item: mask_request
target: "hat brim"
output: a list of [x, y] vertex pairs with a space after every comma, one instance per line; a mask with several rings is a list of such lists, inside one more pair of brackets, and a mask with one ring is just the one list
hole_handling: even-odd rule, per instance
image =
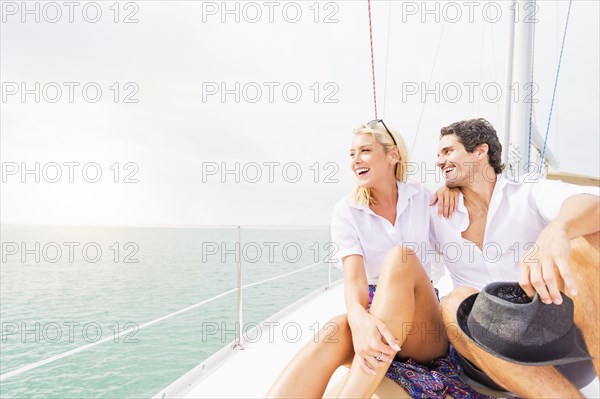
[[514, 359], [497, 352], [483, 344], [473, 337], [468, 325], [467, 320], [478, 294], [477, 292], [464, 299], [459, 306], [456, 314], [458, 325], [462, 332], [466, 335], [480, 348], [498, 358], [517, 364], [533, 366], [558, 365], [568, 364], [583, 361], [588, 361], [592, 359], [585, 349], [586, 345], [579, 330], [575, 335], [575, 343], [570, 353], [560, 358], [543, 361], [523, 361]]

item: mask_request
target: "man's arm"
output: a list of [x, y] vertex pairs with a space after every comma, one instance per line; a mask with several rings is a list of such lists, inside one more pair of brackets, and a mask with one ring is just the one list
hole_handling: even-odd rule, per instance
[[433, 194], [429, 205], [432, 206], [438, 204], [438, 217], [450, 218], [454, 212], [458, 209], [459, 204], [459, 200], [460, 190], [457, 188], [449, 188], [443, 184]]
[[551, 223], [563, 229], [570, 240], [578, 237], [594, 233], [600, 230], [600, 197], [588, 194], [579, 194], [569, 198], [564, 202], [559, 214]]
[[591, 234], [600, 230], [600, 197], [588, 194], [579, 194], [569, 197], [564, 201], [556, 218], [549, 223], [540, 233], [532, 250], [525, 258], [529, 261], [520, 261], [521, 273], [519, 281], [521, 286], [529, 296], [533, 296], [537, 291], [543, 303], [551, 303], [560, 304], [562, 301], [555, 272], [556, 266], [565, 283], [566, 289], [571, 296], [576, 296], [577, 288], [571, 273], [568, 263], [570, 244], [570, 240], [585, 235]]

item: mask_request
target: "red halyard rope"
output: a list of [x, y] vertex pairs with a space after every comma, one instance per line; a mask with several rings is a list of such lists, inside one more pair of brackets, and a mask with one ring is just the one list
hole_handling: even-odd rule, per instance
[[375, 71], [374, 53], [373, 44], [373, 32], [372, 28], [371, 5], [371, 0], [368, 0], [369, 27], [370, 31], [370, 43], [371, 55], [372, 69], [373, 91], [374, 103], [375, 119], [378, 119], [377, 104], [376, 90]]

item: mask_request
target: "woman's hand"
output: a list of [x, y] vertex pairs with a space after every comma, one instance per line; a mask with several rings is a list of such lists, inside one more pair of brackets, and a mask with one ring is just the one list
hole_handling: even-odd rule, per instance
[[375, 375], [375, 369], [382, 366], [389, 366], [395, 355], [400, 349], [398, 342], [385, 324], [364, 310], [349, 315], [349, 322], [352, 333], [353, 344], [355, 352], [360, 358], [359, 364], [365, 373]]
[[444, 185], [437, 190], [433, 195], [430, 204], [430, 206], [438, 204], [438, 215], [449, 219], [458, 208], [460, 190], [457, 188], [449, 188]]

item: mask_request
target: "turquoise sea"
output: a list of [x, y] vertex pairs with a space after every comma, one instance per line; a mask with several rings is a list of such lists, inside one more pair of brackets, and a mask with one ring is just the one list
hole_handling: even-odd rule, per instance
[[[233, 292], [217, 300], [142, 329], [137, 329], [143, 324], [195, 304], [236, 287], [236, 228], [49, 227], [1, 225], [2, 257], [0, 272], [0, 317], [2, 336], [0, 344], [0, 374], [4, 375], [25, 366], [108, 337], [113, 338], [89, 349], [4, 379], [0, 383], [0, 397], [5, 398], [124, 398], [147, 398], [153, 395], [234, 339], [237, 293]], [[328, 246], [328, 227], [316, 228], [242, 228], [240, 249], [243, 268], [243, 284], [253, 283], [322, 261], [332, 251]], [[327, 283], [328, 263], [323, 263], [305, 271], [244, 290], [244, 326], [251, 326]], [[332, 266], [332, 281], [342, 276], [340, 270]], [[128, 327], [133, 332], [115, 336]]]

